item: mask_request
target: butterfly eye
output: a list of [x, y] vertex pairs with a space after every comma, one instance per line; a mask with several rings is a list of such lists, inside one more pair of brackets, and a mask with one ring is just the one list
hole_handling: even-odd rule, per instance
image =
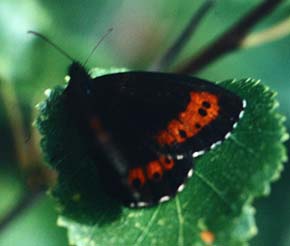
[[147, 167], [146, 169], [147, 175], [150, 180], [156, 181], [160, 181], [163, 175], [163, 172], [162, 167], [158, 161], [156, 160], [151, 162], [150, 161], [147, 165]]
[[160, 156], [160, 161], [162, 165], [163, 168], [167, 171], [171, 170], [174, 166], [174, 161], [172, 157], [168, 156], [162, 156], [161, 158]]
[[137, 190], [143, 187], [146, 181], [146, 179], [143, 171], [142, 168], [138, 167], [136, 168], [134, 168], [129, 171], [128, 180], [128, 182], [131, 188]]

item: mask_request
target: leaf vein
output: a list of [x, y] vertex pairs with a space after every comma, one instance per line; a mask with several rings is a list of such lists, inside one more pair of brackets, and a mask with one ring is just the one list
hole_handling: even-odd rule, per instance
[[255, 154], [253, 150], [249, 148], [244, 144], [236, 138], [233, 136], [232, 135], [230, 139], [234, 141], [233, 142], [239, 146], [240, 147], [244, 149], [248, 152], [254, 155]]
[[178, 246], [183, 246], [184, 244], [184, 219], [182, 211], [182, 209], [179, 198], [178, 199], [178, 195], [175, 199], [175, 201], [177, 213], [178, 220], [179, 224], [178, 241]]
[[212, 183], [205, 177], [200, 173], [197, 171], [195, 171], [194, 174], [205, 184], [227, 205], [231, 211], [235, 211], [235, 210], [223, 195], [221, 191]]
[[147, 235], [157, 216], [160, 210], [160, 207], [162, 206], [158, 206], [152, 215], [148, 223], [147, 222], [147, 226], [144, 229], [140, 234], [136, 240], [135, 245], [140, 245], [143, 241]]

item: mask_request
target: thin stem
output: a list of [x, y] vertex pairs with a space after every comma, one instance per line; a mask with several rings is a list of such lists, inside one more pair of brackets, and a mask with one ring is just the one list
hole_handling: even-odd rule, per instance
[[255, 33], [252, 34], [248, 36], [242, 41], [240, 46], [243, 48], [248, 48], [260, 45], [266, 43], [281, 39], [289, 35], [290, 33], [290, 17], [288, 17], [275, 25], [265, 30]]
[[27, 147], [25, 141], [27, 137], [26, 131], [24, 125], [24, 119], [20, 108], [20, 104], [15, 91], [14, 84], [10, 81], [5, 81], [0, 77], [0, 97], [2, 98], [5, 111], [6, 111], [8, 122], [11, 129], [11, 133], [14, 141], [16, 154], [18, 161], [19, 166], [23, 169], [29, 165], [29, 155], [27, 152]]
[[224, 55], [237, 49], [242, 41], [247, 35], [254, 26], [265, 17], [271, 13], [276, 7], [284, 1], [282, 0], [265, 0], [258, 6], [243, 17], [234, 25], [225, 32], [221, 37], [216, 40], [202, 51], [196, 56], [191, 59], [183, 65], [175, 70], [178, 73], [193, 73], [198, 71], [202, 69], [207, 65], [213, 62]]
[[15, 92], [14, 84], [11, 82], [0, 78], [0, 93], [7, 116], [13, 139], [15, 144], [15, 148], [19, 169], [26, 174], [28, 187], [26, 187], [32, 191], [27, 191], [22, 198], [11, 211], [6, 214], [0, 221], [0, 233], [14, 220], [18, 218], [24, 210], [34, 205], [40, 195], [44, 193], [48, 184], [53, 182], [53, 173], [43, 165], [37, 147], [34, 134], [33, 133], [33, 138], [26, 142], [26, 137], [24, 123], [24, 119], [20, 109], [20, 103]]
[[204, 18], [208, 12], [213, 6], [216, 1], [214, 0], [206, 0], [200, 7], [193, 15], [191, 19], [185, 28], [178, 37], [173, 44], [167, 51], [157, 64], [152, 66], [151, 70], [164, 71], [173, 63], [175, 59], [181, 52], [187, 43], [193, 35], [195, 32], [200, 23]]
[[43, 190], [36, 192], [27, 192], [22, 198], [11, 211], [4, 216], [5, 217], [1, 219], [0, 224], [0, 233], [7, 228], [8, 225], [16, 219], [28, 208], [33, 206], [38, 200], [41, 196], [43, 194], [44, 194]]

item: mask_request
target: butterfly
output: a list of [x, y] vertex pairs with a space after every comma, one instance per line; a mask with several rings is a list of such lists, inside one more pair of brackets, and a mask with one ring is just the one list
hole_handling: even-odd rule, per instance
[[[54, 47], [65, 56], [73, 61], [69, 68], [68, 74], [69, 80], [63, 94], [67, 108], [75, 124], [77, 133], [86, 136], [86, 145], [98, 171], [97, 177], [100, 181], [104, 190], [113, 198], [125, 205], [131, 207], [143, 207], [152, 206], [169, 200], [184, 189], [186, 180], [192, 176], [194, 167], [194, 159], [216, 146], [229, 137], [244, 112], [246, 101], [230, 91], [208, 81], [185, 75], [155, 72], [134, 71], [110, 74], [92, 78], [84, 66], [77, 62], [63, 50], [41, 34], [33, 31], [29, 31]], [[84, 64], [86, 64], [88, 60], [107, 33], [97, 44]]]
[[228, 138], [242, 116], [247, 102], [235, 94], [219, 86], [207, 81], [193, 77], [184, 75], [154, 72], [134, 71], [104, 75], [93, 79], [82, 65], [76, 61], [70, 65], [68, 74], [70, 79], [66, 88], [63, 93], [66, 98], [67, 105], [80, 132], [88, 136], [88, 144], [99, 173], [99, 177], [104, 190], [123, 204], [130, 207], [147, 207], [169, 200], [184, 189], [186, 180], [193, 175], [194, 159], [221, 143], [224, 139]]

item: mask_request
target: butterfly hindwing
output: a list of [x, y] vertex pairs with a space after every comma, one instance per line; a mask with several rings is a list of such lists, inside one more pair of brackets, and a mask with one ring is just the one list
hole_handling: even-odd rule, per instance
[[151, 160], [145, 163], [140, 160], [139, 162], [127, 165], [126, 174], [121, 176], [115, 169], [111, 168], [110, 163], [104, 163], [99, 167], [103, 177], [105, 177], [102, 181], [106, 190], [116, 199], [116, 198], [124, 204], [124, 205], [132, 207], [140, 207], [151, 206], [168, 200], [179, 192], [183, 190], [187, 178], [191, 176], [193, 171], [193, 159], [189, 154], [180, 159], [169, 156], [158, 155], [150, 151], [143, 150], [147, 155], [151, 156]]

